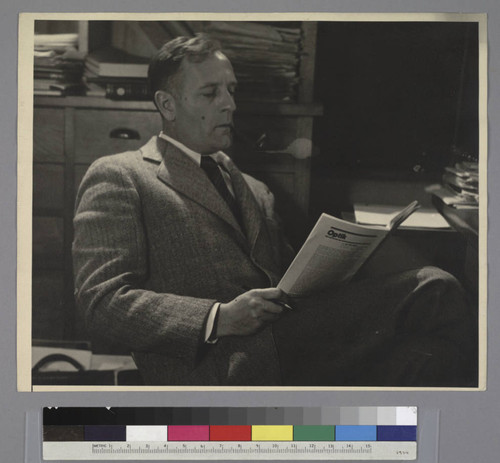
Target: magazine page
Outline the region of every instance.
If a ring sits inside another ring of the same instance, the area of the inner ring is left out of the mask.
[[[323,213],[297,255],[278,285],[279,288],[289,295],[296,296],[304,295],[324,288],[330,285],[334,285],[346,282],[352,277],[363,263],[389,232],[386,228],[369,227],[351,223]]]

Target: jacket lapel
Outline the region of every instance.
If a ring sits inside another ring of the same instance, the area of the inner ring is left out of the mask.
[[[163,139],[158,137],[154,137],[142,149],[143,158],[159,163],[157,175],[160,180],[188,198],[214,213],[231,226],[241,235],[242,233],[240,226],[223,199],[216,190],[208,178],[197,165],[177,148]]]
[[[249,249],[253,262],[267,274],[273,286],[278,282],[272,273],[276,273],[276,263],[272,260],[273,252],[271,242],[263,222],[263,214],[253,193],[243,175],[228,156],[224,155],[221,161],[231,177],[234,192],[240,209],[245,231],[245,235],[242,231],[240,226],[228,207],[206,175],[202,174],[201,168],[194,163],[174,146],[163,139],[158,137],[153,137],[141,150],[144,158],[159,164],[157,175],[160,180],[174,189],[213,213],[232,227],[242,246]]]

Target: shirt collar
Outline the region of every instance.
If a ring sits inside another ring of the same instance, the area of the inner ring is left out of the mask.
[[[192,161],[196,163],[197,166],[201,166],[201,159],[202,155],[192,150],[180,142],[167,135],[162,131],[160,131],[159,137],[167,141],[175,146],[182,152],[188,156]],[[217,152],[210,155],[216,162],[220,162],[223,157],[226,156],[221,150]]]

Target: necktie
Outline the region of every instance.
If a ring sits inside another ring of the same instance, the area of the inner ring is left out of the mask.
[[[212,183],[220,195],[225,201],[229,207],[237,221],[242,224],[240,211],[237,202],[229,190],[216,161],[211,157],[206,155],[201,157],[201,167],[205,172]]]

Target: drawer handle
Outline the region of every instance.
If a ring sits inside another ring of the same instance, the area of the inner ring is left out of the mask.
[[[110,131],[109,137],[114,139],[133,140],[140,140],[140,133],[135,130],[124,128],[117,128]]]

